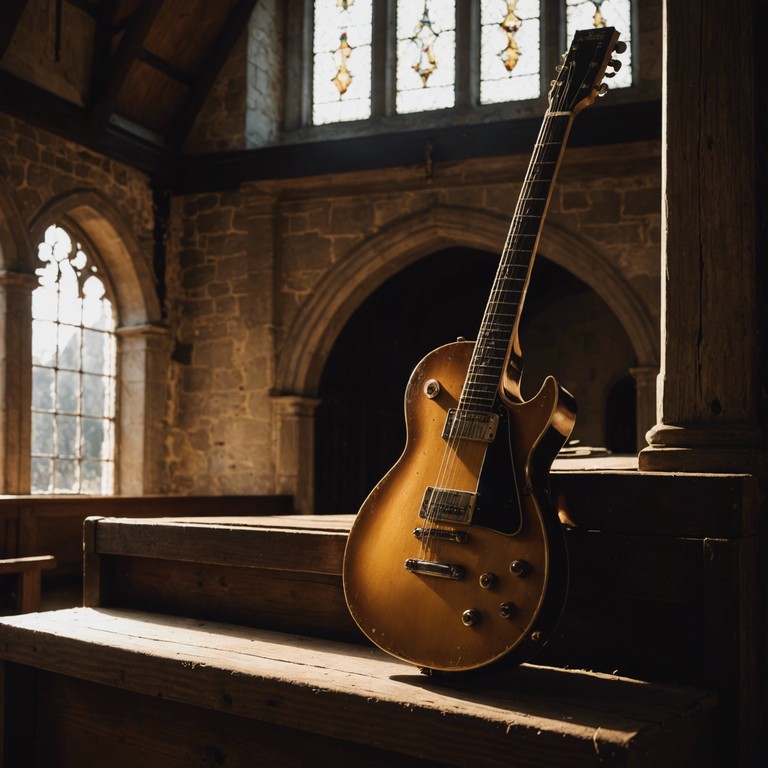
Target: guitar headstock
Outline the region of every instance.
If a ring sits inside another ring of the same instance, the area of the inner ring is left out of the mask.
[[[564,54],[562,64],[558,66],[556,79],[552,81],[551,88],[548,95],[550,111],[576,114],[606,92],[608,87],[602,83],[604,77],[612,77],[621,66],[621,62],[611,58],[614,52],[621,53],[626,50],[626,44],[618,40],[619,34],[613,27],[603,27],[576,31],[568,53]],[[606,71],[609,66],[612,71]]]

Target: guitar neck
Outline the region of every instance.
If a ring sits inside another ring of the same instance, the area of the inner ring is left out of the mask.
[[[516,334],[541,231],[556,177],[574,115],[570,112],[554,112],[548,111],[545,115],[526,174],[485,311],[459,403],[459,409],[478,411],[490,411],[494,404],[509,350]]]

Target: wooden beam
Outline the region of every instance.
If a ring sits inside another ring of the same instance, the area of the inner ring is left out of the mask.
[[[258,0],[238,0],[226,24],[216,40],[202,69],[198,74],[195,84],[173,121],[167,136],[170,146],[180,149],[193,127],[196,118],[219,74],[239,37],[247,27],[248,21]]]
[[[27,4],[27,0],[4,0],[0,5],[0,60],[3,58],[13,38],[17,26],[23,12]]]
[[[339,139],[327,139],[241,151],[188,156],[179,164],[174,183],[174,192],[185,193],[231,189],[246,181],[297,178],[328,174],[419,165],[425,164],[425,147],[431,142],[433,163],[456,162],[468,159],[529,153],[538,133],[540,118],[522,118],[498,122],[405,131]],[[661,139],[661,105],[659,100],[619,105],[607,105],[587,111],[574,126],[568,146],[593,146]]]
[[[45,130],[93,151],[127,164],[159,179],[170,181],[173,177],[176,160],[168,150],[143,140],[135,135],[114,125],[94,126],[90,123],[88,110],[0,69],[0,112],[16,117],[37,128]]]
[[[164,0],[143,0],[133,14],[114,55],[111,59],[106,76],[101,82],[95,81],[90,118],[92,125],[103,126],[108,122],[115,103],[132,65],[142,50],[143,44],[162,5]]]

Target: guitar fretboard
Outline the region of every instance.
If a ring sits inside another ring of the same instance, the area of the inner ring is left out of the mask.
[[[493,407],[502,375],[508,347],[526,293],[538,241],[559,164],[573,117],[571,113],[554,113],[548,112],[545,116],[523,184],[483,318],[458,406],[459,410],[490,411]]]

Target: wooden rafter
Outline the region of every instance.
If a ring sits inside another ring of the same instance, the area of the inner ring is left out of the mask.
[[[17,26],[23,12],[27,4],[27,0],[3,0],[0,4],[0,59],[3,58],[13,38]]]
[[[91,105],[91,123],[96,126],[107,124],[114,106],[131,67],[141,52],[148,33],[163,3],[163,0],[142,0],[130,18],[116,51],[110,60],[106,76],[100,83],[94,82],[93,98]],[[100,49],[108,51],[111,40],[104,37],[113,33],[111,29],[100,29]]]
[[[197,76],[194,86],[176,115],[167,136],[169,144],[180,149],[192,129],[195,120],[229,55],[238,39],[245,29],[258,0],[238,0],[225,25],[211,49],[203,67]]]

